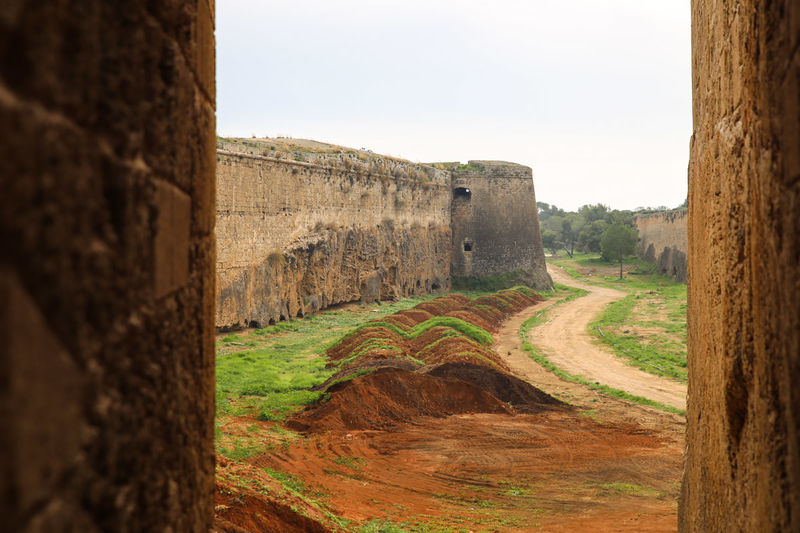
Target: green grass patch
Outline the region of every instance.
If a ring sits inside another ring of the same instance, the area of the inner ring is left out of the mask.
[[[573,277],[585,282],[601,286],[632,292],[639,290],[650,290],[654,287],[685,286],[684,284],[657,273],[653,265],[635,257],[626,258],[624,262],[626,273],[623,279],[619,279],[619,263],[605,261],[599,254],[575,252],[573,258],[566,257],[548,258],[547,262],[561,267]]]
[[[421,323],[414,326],[409,337],[412,340],[434,327],[445,327],[450,328],[479,343],[485,346],[489,346],[493,343],[493,339],[491,335],[483,329],[458,318],[443,316],[436,316]]]
[[[345,332],[366,321],[411,308],[435,296],[415,297],[389,303],[368,305],[354,309],[324,312],[302,319],[288,321],[254,331],[250,335],[238,334],[227,335],[218,343],[216,371],[217,379],[216,402],[218,416],[237,415],[256,412],[262,420],[280,420],[293,411],[318,400],[319,393],[308,390],[330,378],[337,369],[326,368],[325,350]],[[230,342],[255,344],[251,346],[230,345]]]
[[[343,457],[337,457],[333,459],[334,463],[358,470],[364,465],[368,462],[364,459],[355,457]]]
[[[530,282],[531,274],[523,270],[517,270],[510,272],[493,276],[481,277],[470,276],[466,277],[453,276],[452,281],[453,290],[459,290],[474,291],[482,293],[488,293],[521,285],[525,285]]]
[[[434,327],[447,327],[483,345],[488,346],[493,343],[493,339],[491,335],[483,329],[457,318],[444,316],[435,316],[427,320],[414,326],[410,329],[406,330],[393,323],[382,321],[369,322],[361,325],[348,332],[339,342],[344,342],[363,330],[373,328],[385,328],[406,339],[413,340]],[[367,342],[378,343],[382,342],[376,339],[371,339]],[[390,344],[385,347],[391,348]]]
[[[306,489],[304,482],[297,476],[287,473],[269,468],[263,468],[264,472],[274,479],[279,482],[284,489],[292,492],[302,494]]]
[[[251,438],[235,438],[227,439],[230,442],[226,445],[222,444],[221,439],[216,443],[216,451],[227,458],[236,461],[242,461],[263,453],[269,449],[255,439]]]
[[[397,523],[389,519],[372,519],[353,530],[357,533],[467,533],[470,529],[460,527],[455,529],[448,526],[431,523],[424,523],[414,522],[407,520]],[[457,521],[454,517],[450,521]]]
[[[630,364],[650,373],[675,379],[683,383],[688,382],[685,309],[682,314],[668,316],[666,320],[650,320],[634,314],[633,309],[641,299],[641,295],[629,295],[621,300],[609,304],[601,315],[589,324],[589,333],[604,344],[610,346],[615,354],[623,358]],[[654,331],[642,334],[636,334],[643,327]],[[681,300],[685,302],[685,288]],[[657,313],[660,308],[649,310]]]
[[[600,495],[607,496],[612,496],[616,495],[623,496],[656,497],[660,495],[660,492],[654,489],[643,487],[634,484],[626,483],[617,482],[613,483],[605,483],[597,486],[600,490]]]

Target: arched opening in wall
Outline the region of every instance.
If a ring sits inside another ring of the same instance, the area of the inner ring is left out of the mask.
[[[464,241],[463,246],[463,251],[466,252],[472,252],[473,250],[473,243],[470,241]]]
[[[463,202],[469,202],[471,199],[471,194],[472,194],[470,189],[466,187],[456,187],[453,191],[453,198],[454,202],[458,201]]]

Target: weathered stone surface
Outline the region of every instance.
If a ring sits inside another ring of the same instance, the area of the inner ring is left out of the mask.
[[[639,243],[638,256],[658,267],[659,272],[683,282],[687,281],[687,261],[688,209],[678,209],[664,212],[636,216],[635,221],[639,234]]]
[[[449,288],[451,247],[449,173],[398,160],[360,153],[302,153],[306,161],[298,161],[283,152],[234,143],[222,143],[218,152],[217,237],[218,248],[217,327],[224,328],[265,325],[312,312],[331,305],[361,300],[390,299]]]
[[[106,2],[90,0],[83,2],[12,2],[0,9],[0,187],[0,242],[4,243],[0,265],[0,419],[0,529],[7,531],[208,531],[213,508],[214,160],[214,61],[213,10],[207,0]]]
[[[259,326],[306,314],[334,304],[362,300],[389,299],[447,289],[451,287],[451,275],[483,278],[515,272],[511,283],[525,283],[542,290],[552,285],[545,266],[530,168],[509,163],[473,161],[461,172],[449,164],[423,165],[362,151],[301,139],[221,139],[217,147],[217,238],[218,248],[217,327],[224,329]],[[454,190],[467,187],[474,189],[473,200],[465,204]],[[473,249],[464,252],[465,242]]]
[[[681,531],[800,531],[800,337],[800,106],[800,4],[793,0],[767,1],[697,0],[693,2],[693,61],[694,133],[691,148],[689,238],[689,383],[686,469],[680,505]]]
[[[552,288],[552,281],[547,273],[541,237],[531,168],[522,165],[497,161],[470,161],[466,169],[453,170],[452,186],[454,191],[452,210],[453,244],[452,275],[462,278],[482,278],[517,272],[521,274],[519,281],[540,290]]]

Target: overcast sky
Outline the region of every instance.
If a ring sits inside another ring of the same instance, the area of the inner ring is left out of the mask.
[[[218,133],[224,136],[287,136],[313,139],[393,155],[420,162],[495,159],[521,163],[533,167],[537,199],[569,209],[598,201],[622,209],[660,205],[677,206],[686,198],[688,153],[691,132],[690,11],[689,1],[661,0],[457,0],[283,0],[223,0],[217,2]]]

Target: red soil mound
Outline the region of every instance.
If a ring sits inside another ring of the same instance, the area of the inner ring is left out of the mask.
[[[374,341],[373,346],[377,349],[382,346],[393,346],[401,351],[397,353],[407,353],[406,347],[406,340],[397,333],[386,327],[379,327],[366,327],[347,337],[330,348],[326,352],[329,358],[335,361],[346,359],[354,354],[361,352],[368,346],[369,341]]]
[[[421,416],[444,417],[454,414],[469,413],[487,413],[514,414],[513,410],[495,397],[473,385],[463,381],[410,372],[394,368],[383,368],[367,376],[337,384],[330,388],[331,397],[327,402],[313,405],[297,416],[286,421],[286,425],[292,429],[316,433],[335,430],[383,429],[416,419]]]
[[[566,408],[567,404],[545,393],[527,382],[508,374],[483,366],[470,363],[456,362],[442,364],[427,371],[429,375],[445,378],[455,378],[472,384],[491,394],[495,397],[511,405],[516,411],[531,414],[556,408]]]
[[[488,332],[492,333],[499,329],[495,325],[493,321],[488,320],[483,316],[472,309],[462,309],[448,312],[445,316],[457,318],[474,325]]]
[[[397,330],[408,332],[416,325],[435,316],[448,316],[462,320],[489,332],[496,332],[508,316],[540,301],[541,297],[532,290],[525,288],[514,288],[484,296],[474,300],[459,294],[450,294],[420,304],[413,309],[400,312],[374,320],[361,329],[347,336],[327,351],[332,366],[341,365],[339,376],[351,374],[353,369],[368,364],[372,367],[381,366],[380,361],[406,358],[430,365],[456,361],[480,364],[502,370],[508,370],[506,363],[494,351],[463,336],[451,337],[453,330],[441,327],[433,328],[411,341],[399,334]],[[347,364],[336,363],[347,359]]]
[[[381,322],[389,323],[394,325],[398,327],[402,330],[407,332],[416,324],[413,320],[408,317],[396,313],[396,314],[386,316],[380,319],[380,323]],[[372,321],[375,322],[379,322],[379,321]]]
[[[441,316],[451,311],[461,307],[471,301],[468,297],[458,294],[449,294],[417,305],[414,309],[423,310],[428,312],[435,316]]]
[[[480,344],[464,336],[451,336],[452,329],[444,327],[433,327],[408,344],[409,351],[418,359],[429,365],[434,365],[454,361],[463,361],[480,362],[487,366],[494,366],[506,370],[508,369],[507,364],[490,348]]]
[[[297,533],[327,533],[331,531],[316,521],[292,510],[289,506],[273,500],[266,500],[264,496],[252,491],[238,489],[234,491],[218,484],[215,491],[215,522],[211,533],[247,533],[272,531],[276,532]]]
[[[424,322],[434,316],[430,313],[421,309],[411,309],[409,310],[401,311],[395,314],[396,315],[407,317],[411,321],[413,321],[413,325]]]

